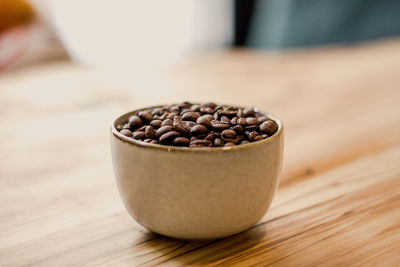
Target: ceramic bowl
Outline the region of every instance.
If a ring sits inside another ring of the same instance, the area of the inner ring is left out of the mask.
[[[166,236],[183,239],[212,239],[224,237],[241,232],[253,226],[263,217],[270,205],[278,185],[278,177],[281,169],[283,153],[283,126],[279,119],[264,112],[280,126],[273,136],[257,142],[230,147],[196,148],[167,146],[154,144],[142,143],[122,135],[116,130],[116,125],[123,124],[135,111],[123,115],[116,119],[111,128],[111,146],[114,171],[120,194],[124,204],[132,217],[143,226],[152,231]]]

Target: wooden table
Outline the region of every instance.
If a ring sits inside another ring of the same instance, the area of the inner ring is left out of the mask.
[[[285,53],[263,53],[240,51],[208,55],[173,68],[132,72],[132,78],[121,81],[68,62],[56,62],[2,74],[0,78],[0,266],[32,265],[37,266],[107,266],[209,264],[213,265],[354,266],[400,266],[400,40],[366,46]],[[131,219],[122,205],[114,182],[109,149],[109,126],[115,117],[124,111],[157,103],[176,102],[185,99],[196,101],[210,100],[256,106],[278,115],[286,126],[285,156],[279,191],[269,211],[257,225],[243,233],[220,240],[197,242],[176,240],[150,233]]]

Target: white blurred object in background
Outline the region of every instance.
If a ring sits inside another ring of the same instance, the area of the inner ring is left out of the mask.
[[[52,11],[54,20],[59,36],[72,57],[82,63],[103,69],[122,70],[132,68],[163,66],[173,64],[189,54],[206,49],[216,49],[224,47],[232,41],[232,5],[231,0],[174,0],[164,1],[148,0],[144,1],[130,0],[52,0]]]

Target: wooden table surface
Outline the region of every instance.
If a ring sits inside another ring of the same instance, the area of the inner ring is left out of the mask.
[[[0,75],[0,266],[109,266],[209,264],[213,265],[316,266],[400,266],[400,39],[371,45],[277,54],[241,51],[207,55],[173,68],[133,71],[131,77],[119,80],[67,62],[56,62],[11,71]],[[114,180],[109,151],[109,126],[115,117],[125,111],[158,103],[177,102],[185,99],[195,101],[209,100],[255,106],[278,115],[286,126],[284,163],[278,192],[269,211],[259,223],[247,231],[221,240],[195,242],[176,240],[150,233],[131,219],[120,201]]]

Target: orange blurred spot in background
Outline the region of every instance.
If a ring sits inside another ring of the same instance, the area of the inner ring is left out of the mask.
[[[31,23],[34,19],[35,13],[32,7],[28,2],[21,0],[0,0],[0,34],[1,34],[8,30],[17,26],[23,25]]]

